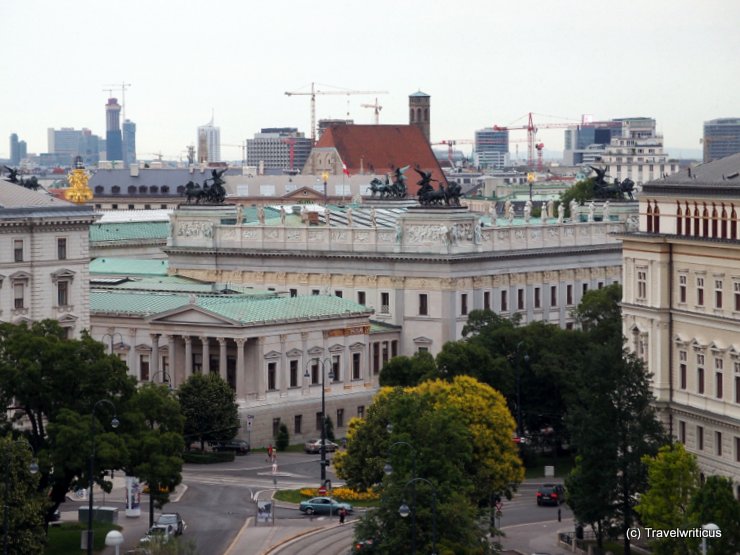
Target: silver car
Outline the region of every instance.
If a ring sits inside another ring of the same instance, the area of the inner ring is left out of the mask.
[[[305,442],[304,447],[304,451],[307,453],[320,453],[321,449],[321,439],[312,439]],[[333,452],[337,450],[338,446],[337,444],[329,440],[325,440],[325,448],[326,452]]]

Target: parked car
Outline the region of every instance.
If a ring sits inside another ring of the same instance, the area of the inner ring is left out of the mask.
[[[307,453],[320,453],[321,449],[321,439],[312,439],[305,442],[304,447],[304,451]],[[325,448],[326,452],[333,452],[337,450],[338,446],[337,444],[327,439],[325,442]]]
[[[353,510],[351,505],[347,503],[339,502],[329,497],[316,497],[311,499],[301,502],[299,506],[300,511],[308,515],[319,514],[338,514],[339,509],[344,508],[349,514]]]
[[[168,543],[174,536],[174,528],[170,525],[166,525],[154,524],[149,530],[145,536],[140,539],[140,544],[159,543]]]
[[[234,451],[238,455],[244,455],[248,454],[250,450],[250,446],[248,442],[244,440],[230,440],[226,441],[221,441],[213,443],[213,451]]]
[[[541,485],[538,489],[536,496],[538,506],[545,504],[559,505],[565,501],[565,488],[560,484],[555,484],[547,483]]]
[[[185,527],[185,523],[179,513],[163,513],[157,518],[156,524],[161,525],[167,526],[167,525],[171,526],[174,530],[174,535],[181,535],[184,531]]]

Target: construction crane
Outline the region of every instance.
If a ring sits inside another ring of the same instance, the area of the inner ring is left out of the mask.
[[[537,153],[539,162],[538,165],[541,170],[542,149],[545,147],[542,143],[537,143],[536,136],[538,129],[554,129],[558,128],[567,129],[577,127],[580,125],[587,125],[598,126],[593,124],[561,123],[554,123],[538,124],[536,127],[533,121],[533,113],[529,111],[527,125],[513,127],[509,126],[503,126],[493,125],[494,131],[527,130],[528,160],[528,164],[532,169],[535,165],[535,154]]]
[[[343,95],[374,94],[388,94],[387,91],[359,91],[355,90],[335,91],[323,91],[315,89],[315,83],[312,81],[310,92],[304,92],[294,91],[292,92],[286,91],[285,95],[290,96],[303,95],[307,95],[311,97],[311,138],[314,145],[316,141],[316,95]]]
[[[109,91],[109,97],[112,97],[113,89],[121,89],[121,94],[122,122],[126,122],[125,113],[125,105],[126,107],[125,98],[125,91],[132,85],[129,83],[122,82],[119,84],[108,84],[104,85],[104,91]]]
[[[448,160],[451,167],[454,167],[454,146],[457,144],[475,144],[475,141],[467,139],[460,140],[444,140],[437,142],[430,143],[432,146],[437,145],[448,145]]]
[[[379,125],[379,114],[383,107],[382,105],[379,105],[378,100],[379,99],[375,98],[375,103],[373,104],[361,104],[361,107],[369,108],[373,108],[374,110],[375,121],[375,125]]]
[[[246,164],[246,153],[247,145],[246,141],[245,141],[238,145],[236,144],[220,143],[221,148],[222,147],[230,147],[239,148],[241,149],[242,159],[242,165]]]
[[[279,142],[289,145],[289,165],[291,172],[294,168],[294,147],[296,143],[296,138],[282,138]]]

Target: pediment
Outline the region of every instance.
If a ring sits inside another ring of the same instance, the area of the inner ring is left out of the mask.
[[[318,191],[310,187],[303,186],[282,196],[282,198],[291,199],[291,198],[300,199],[324,199],[323,195]]]
[[[364,349],[365,348],[365,344],[361,342],[355,342],[349,346],[349,350],[353,352],[356,351],[360,351]]]
[[[286,356],[292,358],[296,358],[301,356],[303,352],[300,349],[294,348],[287,351]]]
[[[20,324],[30,324],[34,321],[29,318],[24,316],[20,316],[13,321],[13,323],[17,325]]]
[[[62,268],[50,274],[54,282],[60,279],[68,278],[72,278],[75,276],[75,272],[66,268]]]
[[[190,304],[154,315],[147,320],[153,324],[182,324],[198,326],[209,326],[234,327],[240,325],[240,323],[231,319],[214,313],[201,307]]]
[[[321,347],[316,346],[314,347],[313,347],[308,350],[308,354],[311,356],[321,356],[325,350]]]
[[[65,314],[65,315],[57,319],[61,324],[70,323],[75,323],[78,319],[78,317],[72,314]]]
[[[12,280],[30,280],[32,276],[31,275],[30,273],[23,271],[18,271],[8,276]]]
[[[714,340],[709,344],[709,349],[716,352],[720,352],[725,350],[727,348],[722,343],[716,340]]]
[[[431,345],[433,342],[433,340],[427,337],[424,336],[421,336],[414,338],[413,341],[416,344],[420,344]]]
[[[273,350],[264,355],[265,360],[266,359],[274,359],[279,358],[281,357],[281,353]]]
[[[328,348],[328,351],[334,353],[340,352],[344,351],[344,345],[340,344],[334,344]]]

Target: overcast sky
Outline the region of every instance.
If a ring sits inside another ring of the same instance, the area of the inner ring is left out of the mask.
[[[389,91],[379,96],[382,123],[408,123],[408,95],[419,89],[431,95],[432,140],[473,139],[474,130],[493,125],[525,125],[528,111],[536,114],[534,123],[562,122],[590,114],[599,119],[634,116],[654,117],[672,156],[682,149],[698,149],[704,121],[720,117],[740,117],[740,0],[622,0],[615,2],[560,0],[535,1],[470,0],[466,2],[422,0],[289,0],[265,2],[256,0],[124,0],[0,0],[0,48],[3,70],[0,79],[0,157],[9,157],[9,134],[14,132],[27,141],[29,153],[47,151],[47,127],[87,127],[105,136],[105,84],[127,82],[126,116],[137,124],[137,154],[144,160],[160,150],[168,158],[180,157],[188,144],[196,143],[196,126],[209,122],[213,108],[222,139],[222,159],[240,159],[239,144],[262,127],[292,126],[309,135],[310,107],[308,96],[287,97],[285,91],[309,91],[311,82],[347,89]],[[374,102],[375,95],[317,97],[317,118],[350,116],[357,123],[373,123],[373,111],[359,105]],[[562,130],[541,130],[539,138],[548,150],[562,149]]]

